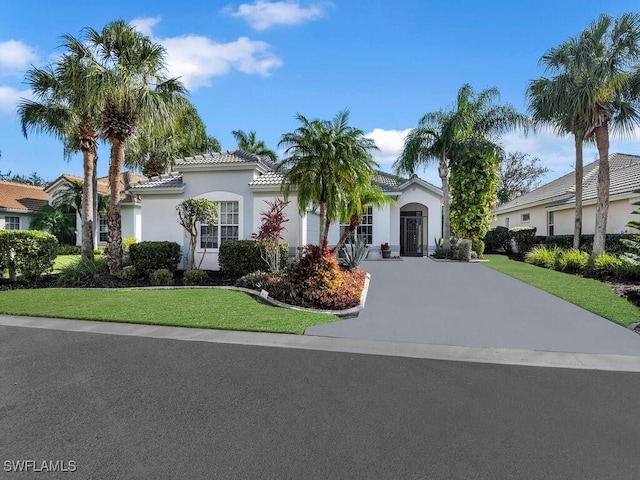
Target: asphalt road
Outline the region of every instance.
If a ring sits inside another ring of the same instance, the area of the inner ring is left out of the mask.
[[[157,479],[424,479],[638,479],[640,470],[639,374],[455,362],[384,356],[173,340],[0,326],[0,478]],[[8,473],[6,461],[74,461],[75,473]]]

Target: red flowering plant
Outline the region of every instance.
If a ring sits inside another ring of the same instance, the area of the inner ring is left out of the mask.
[[[286,230],[283,224],[290,220],[284,215],[284,210],[289,202],[285,202],[281,198],[277,198],[272,202],[265,200],[265,203],[269,206],[269,210],[261,212],[262,222],[257,234],[252,234],[253,238],[262,244],[261,255],[271,272],[275,272],[279,271],[281,263],[280,256],[280,240],[283,240],[282,232]]]
[[[390,243],[386,242],[381,244],[381,251],[386,251],[390,249],[389,244]]]

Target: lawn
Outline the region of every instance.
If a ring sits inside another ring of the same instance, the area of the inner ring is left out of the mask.
[[[615,294],[611,288],[606,284],[596,280],[551,270],[512,260],[502,255],[485,255],[488,262],[484,262],[483,265],[508,275],[538,288],[605,318],[626,327],[640,318],[640,309],[631,303]]]
[[[260,303],[253,297],[242,292],[220,289],[167,289],[155,290],[133,289],[51,289],[25,289],[0,292],[0,314],[108,321],[160,325],[280,333],[303,334],[308,326],[337,321],[337,317],[333,315],[284,309]]]
[[[79,255],[60,255],[56,257],[53,268],[53,273],[59,273],[64,268],[80,260],[81,256]]]

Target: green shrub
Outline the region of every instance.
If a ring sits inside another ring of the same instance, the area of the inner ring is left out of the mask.
[[[129,255],[131,245],[135,244],[137,240],[133,237],[127,237],[122,239],[123,262],[124,265],[130,265],[131,262],[130,257],[130,253]]]
[[[340,263],[349,269],[354,269],[358,268],[360,264],[368,254],[368,248],[361,240],[357,240],[355,244],[349,243],[350,244],[345,244],[343,248],[344,256]]]
[[[268,263],[262,258],[262,254],[259,243],[253,240],[229,240],[224,242],[220,246],[218,260],[220,268],[224,275],[230,278],[237,279],[249,273],[261,270],[268,270]],[[286,267],[289,253],[289,247],[287,242],[280,242],[280,247],[281,251],[280,258],[281,268]]]
[[[535,247],[525,254],[525,262],[541,267],[558,270],[560,269],[564,252],[562,249],[556,247],[548,248],[543,246]]]
[[[507,252],[511,252],[511,245],[508,228],[501,226],[497,226],[489,231],[488,231],[484,238],[485,246],[485,252],[498,252],[502,251]]]
[[[206,284],[208,280],[208,276],[206,272],[202,270],[196,269],[189,269],[184,272],[183,277],[183,284],[189,286]]]
[[[578,273],[583,271],[587,267],[589,260],[589,254],[580,250],[572,248],[563,252],[559,259],[559,265],[561,270],[570,273]]]
[[[476,253],[476,258],[482,258],[485,250],[485,244],[483,240],[477,238],[473,238],[472,241],[472,251]]]
[[[128,266],[124,267],[120,275],[123,278],[127,280],[134,280],[138,278],[140,276],[138,272],[134,266]]]
[[[131,244],[129,248],[129,254],[131,261],[137,272],[143,275],[150,275],[153,271],[161,269],[166,269],[171,272],[175,272],[181,257],[180,246],[176,242],[158,241],[147,241],[138,243]]]
[[[465,261],[471,261],[472,241],[468,239],[459,239],[452,247],[452,258],[456,260]]]
[[[101,256],[93,259],[94,260],[80,259],[74,263],[63,268],[58,276],[58,283],[63,286],[80,286],[85,282],[107,272],[107,259]]]
[[[80,255],[81,253],[81,248],[78,246],[64,245],[66,246],[60,246],[58,250],[58,256],[67,255]]]
[[[55,236],[45,232],[34,230],[30,231],[22,230],[0,230],[0,271],[8,268],[10,276],[19,275],[28,282],[35,282],[45,273],[51,271],[58,253],[59,244]]]
[[[536,227],[524,226],[516,227],[509,230],[510,239],[513,239],[515,243],[519,253],[524,255],[531,250],[535,242],[536,232]]]
[[[597,278],[608,278],[615,277],[617,271],[622,267],[623,263],[617,256],[605,252],[603,252],[597,255],[590,255],[588,263],[584,273]]]
[[[446,259],[451,258],[451,249],[439,248],[437,248],[434,252],[433,257],[439,259]]]
[[[165,268],[161,268],[153,271],[149,274],[151,284],[157,286],[166,286],[174,284],[174,278],[173,274],[170,270]]]

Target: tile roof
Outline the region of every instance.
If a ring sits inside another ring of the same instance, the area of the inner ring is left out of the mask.
[[[284,175],[283,173],[270,171],[265,174],[259,176],[248,184],[251,186],[264,185],[268,185],[279,186],[282,182]]]
[[[240,150],[212,153],[177,159],[173,160],[176,166],[193,165],[222,164],[236,164],[261,162],[266,163],[262,157]],[[270,161],[268,165],[272,165]]]
[[[141,189],[164,188],[172,188],[181,187],[183,184],[183,179],[182,174],[171,174],[164,174],[139,181],[130,185],[130,189]]]
[[[575,173],[572,172],[548,183],[496,208],[493,212],[497,214],[505,211],[509,211],[540,203],[550,202],[549,207],[573,202],[575,195]],[[640,188],[640,156],[616,153],[609,155],[610,169],[610,195],[629,193],[636,189]],[[583,201],[597,198],[598,160],[584,166],[583,177]]]
[[[130,184],[146,180],[146,177],[140,175],[133,172],[126,171],[120,173],[120,191],[121,201],[134,201],[131,197],[126,194],[126,190]],[[110,191],[109,176],[97,177],[97,187],[98,193],[105,195],[109,195]],[[48,187],[62,179],[71,182],[83,184],[85,180],[81,177],[65,173],[61,175],[47,186]]]
[[[408,179],[404,178],[385,172],[377,170],[375,175],[372,179],[372,182],[378,186],[384,192],[394,191],[398,191],[398,187],[408,181]]]
[[[48,203],[48,196],[44,191],[43,187],[28,185],[15,182],[0,181],[0,208],[14,210],[33,211]]]

